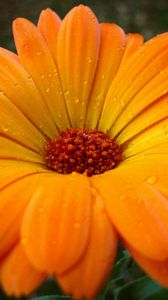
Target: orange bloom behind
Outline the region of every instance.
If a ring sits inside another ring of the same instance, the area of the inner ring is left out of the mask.
[[[167,186],[168,168],[168,34],[162,34],[143,44],[142,35],[134,34],[126,35],[120,27],[114,24],[99,24],[95,16],[88,7],[81,5],[71,10],[62,21],[50,8],[42,12],[37,27],[27,20],[19,18],[13,23],[14,35],[18,56],[5,49],[0,49],[0,197],[0,254],[1,258],[0,281],[7,294],[17,296],[30,293],[48,276],[54,276],[65,292],[74,296],[75,299],[92,299],[100,290],[109,276],[116,252],[118,238],[121,238],[124,244],[140,266],[157,281],[168,288],[168,190]]]

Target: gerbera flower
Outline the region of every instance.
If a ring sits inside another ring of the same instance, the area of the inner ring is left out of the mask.
[[[85,298],[92,299],[101,288],[109,275],[116,254],[117,240],[121,239],[140,266],[156,280],[165,286],[168,286],[168,154],[168,34],[162,34],[143,44],[143,37],[137,34],[126,35],[120,27],[114,24],[99,24],[95,16],[88,7],[80,5],[71,10],[62,21],[49,9],[42,11],[37,27],[27,20],[19,18],[14,23],[14,36],[18,55],[4,49],[0,50],[0,186],[0,254],[1,258],[0,281],[6,293],[18,296],[29,293],[34,289],[48,276],[54,276],[66,293],[71,294],[77,299]]]

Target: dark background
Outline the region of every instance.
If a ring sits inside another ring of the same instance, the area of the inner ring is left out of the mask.
[[[9,49],[14,49],[11,27],[12,20],[18,17],[25,17],[31,20],[35,23],[37,22],[38,16],[41,10],[48,7],[52,8],[54,10],[63,18],[66,13],[75,5],[82,3],[90,6],[96,14],[100,22],[113,22],[118,24],[125,29],[126,32],[138,32],[144,34],[146,39],[147,39],[159,33],[168,31],[168,0],[122,0],[124,1],[116,0],[87,0],[83,1],[73,0],[0,0],[0,45]]]

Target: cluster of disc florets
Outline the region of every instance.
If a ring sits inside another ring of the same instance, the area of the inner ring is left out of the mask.
[[[100,174],[104,172],[114,168],[118,165],[121,160],[121,151],[115,140],[110,138],[103,132],[89,129],[69,129],[60,133],[60,136],[48,142],[45,147],[45,157],[48,167],[54,170],[59,173],[64,174],[69,174],[73,172],[84,173],[89,176]]]

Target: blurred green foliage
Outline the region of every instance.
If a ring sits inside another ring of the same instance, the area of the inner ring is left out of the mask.
[[[139,32],[146,36],[144,37],[147,39],[159,33],[168,31],[168,0],[162,0],[157,1],[153,0],[105,0],[87,0],[83,1],[77,0],[8,0],[0,0],[0,45],[9,49],[14,49],[11,25],[13,19],[20,17],[24,17],[29,19],[36,23],[41,10],[48,7],[52,8],[54,10],[63,18],[66,13],[74,6],[82,3],[91,7],[101,22],[114,22],[118,24],[126,30],[126,32]]]

